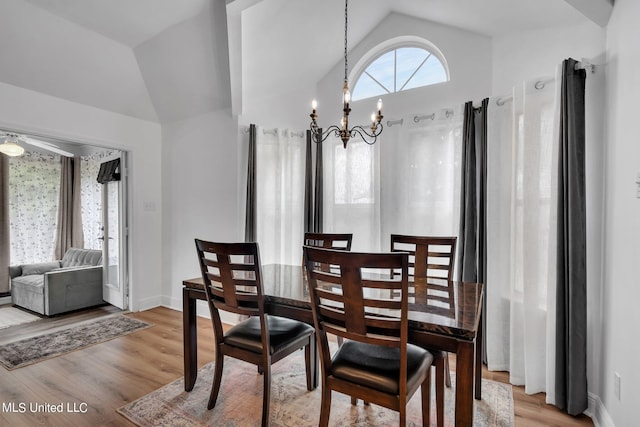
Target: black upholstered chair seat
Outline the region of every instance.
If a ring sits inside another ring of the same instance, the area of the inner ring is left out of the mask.
[[[308,336],[313,335],[314,331],[313,327],[304,323],[281,317],[267,315],[266,317],[269,332],[270,346],[270,353],[273,354]],[[260,318],[256,316],[243,321],[230,329],[225,335],[224,341],[226,345],[242,348],[260,354],[262,353],[262,348]]]
[[[392,348],[347,340],[337,351],[333,358],[332,365],[332,376],[392,394],[399,394],[399,386],[400,352],[398,348]],[[425,371],[430,368],[434,357],[428,351],[408,343],[407,348],[407,387],[411,389],[423,381]]]

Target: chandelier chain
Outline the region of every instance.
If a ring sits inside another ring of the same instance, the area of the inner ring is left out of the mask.
[[[346,150],[349,139],[359,136],[366,143],[370,145],[375,143],[383,129],[382,120],[382,100],[378,99],[377,109],[377,113],[373,112],[370,126],[367,128],[360,126],[349,126],[349,114],[351,111],[350,105],[351,97],[348,85],[348,0],[345,0],[345,13],[344,20],[345,24],[344,33],[344,81],[342,94],[343,106],[342,110],[343,114],[340,125],[332,125],[323,131],[318,125],[317,120],[318,116],[317,109],[317,103],[314,98],[312,102],[312,107],[310,128],[313,138],[316,143],[322,143],[330,134],[341,139]]]
[[[348,21],[348,0],[345,0],[345,30],[344,43],[345,47],[344,48],[344,67],[345,65],[344,81],[346,82],[348,78],[348,57],[347,53],[348,41],[347,37]]]

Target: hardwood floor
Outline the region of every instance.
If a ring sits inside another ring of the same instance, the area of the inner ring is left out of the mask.
[[[40,425],[47,426],[134,426],[128,420],[116,413],[116,409],[182,376],[183,372],[182,347],[182,318],[180,312],[165,308],[156,308],[151,310],[127,315],[152,323],[154,326],[116,339],[32,365],[11,371],[0,368],[0,424],[15,427]],[[513,387],[515,406],[516,426],[593,426],[591,419],[585,416],[576,418],[563,414],[555,408],[545,404],[543,394],[527,396],[521,387]],[[198,318],[198,361],[200,366],[213,360],[213,345],[211,324],[208,319]],[[63,405],[63,413],[44,412],[30,413],[29,406],[36,404]],[[507,382],[509,374],[484,371],[482,376],[498,381]],[[11,412],[11,403],[18,412],[22,403],[26,406],[26,413]],[[79,411],[85,409],[87,413],[67,412],[67,408]],[[452,368],[456,359],[452,356]]]

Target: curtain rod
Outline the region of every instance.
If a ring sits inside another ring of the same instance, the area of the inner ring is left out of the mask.
[[[430,114],[424,115],[415,115],[412,119],[414,123],[419,123],[420,121],[429,119],[435,122],[436,116],[436,112]],[[447,119],[455,115],[455,110],[451,108],[441,110],[443,117]],[[398,119],[396,120],[388,120],[386,124],[389,128],[394,125],[403,125],[405,119]]]
[[[305,131],[301,131],[297,132],[293,131],[289,131],[285,130],[290,136],[297,137],[304,137],[305,133]],[[278,128],[275,128],[271,129],[263,129],[263,134],[268,134],[277,135]],[[249,133],[251,127],[247,126],[239,126],[239,129],[244,133]]]
[[[591,63],[587,60],[583,59],[582,61],[578,61],[574,66],[574,70],[578,70],[583,69],[588,71],[592,74],[594,74],[596,70],[596,65]]]

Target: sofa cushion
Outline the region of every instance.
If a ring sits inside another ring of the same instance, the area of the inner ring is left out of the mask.
[[[26,264],[22,266],[22,276],[36,275],[40,275],[52,270],[60,267],[60,261],[55,261],[53,262],[47,262],[30,264]]]
[[[11,283],[12,287],[19,287],[26,291],[31,292],[42,295],[44,286],[44,276],[41,274],[37,274],[35,275],[30,275],[17,277],[13,279]]]
[[[78,266],[89,265],[93,266],[100,265],[102,261],[102,251],[86,249],[70,248],[65,254],[61,262],[61,267],[73,267]]]

